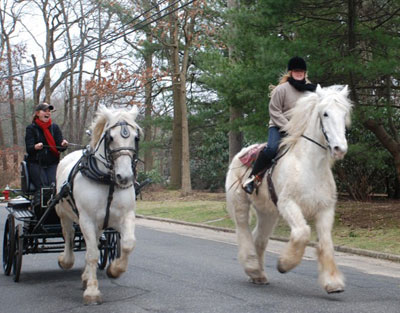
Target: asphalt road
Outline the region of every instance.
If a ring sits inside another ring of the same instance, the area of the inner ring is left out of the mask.
[[[271,312],[322,312],[358,313],[365,312],[400,313],[400,264],[338,253],[337,257],[342,271],[347,279],[347,287],[345,293],[328,295],[320,287],[317,282],[317,267],[313,250],[309,248],[302,263],[290,273],[282,275],[276,271],[277,254],[282,248],[282,243],[271,242],[271,246],[266,255],[267,272],[270,282],[268,286],[259,286],[248,283],[247,278],[237,260],[237,248],[234,243],[234,235],[191,227],[138,219],[137,233],[137,247],[131,256],[128,270],[120,279],[110,280],[103,271],[98,271],[99,285],[103,295],[104,304],[97,306],[83,306],[82,301],[82,293],[80,276],[84,262],[84,253],[76,253],[76,266],[71,270],[65,271],[58,268],[57,261],[57,254],[24,255],[20,283],[14,283],[11,277],[0,274],[0,313],[94,312],[99,313],[157,312],[220,313]],[[3,236],[4,225],[6,210],[0,206],[0,235]]]

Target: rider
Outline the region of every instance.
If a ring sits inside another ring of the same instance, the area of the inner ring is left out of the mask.
[[[26,145],[27,157],[30,178],[37,191],[40,191],[41,187],[47,187],[56,181],[56,171],[60,158],[60,152],[65,151],[68,145],[68,141],[64,139],[61,131],[58,125],[52,122],[51,117],[51,111],[55,109],[53,106],[46,103],[41,103],[35,107],[32,123],[26,127],[25,141]]]
[[[269,125],[268,143],[260,152],[248,179],[244,183],[242,187],[247,194],[252,194],[255,188],[259,186],[265,173],[273,164],[272,160],[276,156],[281,138],[285,135],[281,130],[289,120],[288,111],[294,107],[298,99],[303,95],[305,91],[315,91],[316,85],[312,84],[308,81],[306,73],[307,69],[305,60],[301,57],[295,56],[289,60],[288,65],[287,72],[281,79],[278,86],[272,86],[271,99],[269,105],[269,114],[270,118]]]

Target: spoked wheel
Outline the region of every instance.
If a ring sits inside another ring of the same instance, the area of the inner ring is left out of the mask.
[[[18,283],[20,275],[21,270],[23,253],[23,239],[22,234],[23,236],[22,229],[22,225],[20,224],[16,226],[15,239],[15,251],[13,261],[13,269],[14,281]]]
[[[3,247],[3,268],[4,274],[8,276],[10,274],[12,267],[15,248],[15,220],[13,215],[9,214],[6,221],[4,230]]]
[[[99,243],[99,250],[100,254],[98,262],[98,267],[101,271],[102,270],[106,267],[109,251],[107,244],[107,237],[105,233],[103,233],[100,238]]]
[[[115,259],[121,256],[121,248],[120,235],[118,232],[114,231],[113,232],[109,232],[106,234],[107,240],[107,244],[109,251],[108,255],[108,259],[110,263]]]

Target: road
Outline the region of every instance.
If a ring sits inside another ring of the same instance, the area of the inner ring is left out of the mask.
[[[266,270],[271,284],[264,286],[259,286],[248,283],[247,278],[237,260],[237,250],[234,234],[181,225],[138,219],[137,224],[137,247],[131,256],[128,271],[120,278],[116,280],[108,279],[104,271],[98,271],[100,289],[103,294],[104,303],[99,306],[83,306],[80,275],[84,265],[84,253],[76,253],[76,265],[72,270],[64,271],[57,267],[57,254],[40,254],[24,256],[20,283],[14,283],[11,277],[0,274],[0,313],[51,313],[55,312],[138,313],[150,312],[167,313],[171,312],[206,313],[285,312],[292,313],[329,312],[352,313],[372,312],[395,313],[400,312],[400,264],[386,261],[337,253],[337,258],[341,269],[347,279],[346,291],[340,294],[328,295],[321,289],[317,282],[317,266],[312,248],[307,248],[303,262],[289,274],[279,274],[275,268],[278,252],[282,250],[282,242],[272,242],[266,254]],[[6,210],[0,206],[0,233],[3,237]]]

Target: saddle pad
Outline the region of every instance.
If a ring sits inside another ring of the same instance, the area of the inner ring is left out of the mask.
[[[258,156],[258,155],[262,149],[266,146],[266,143],[262,143],[264,144],[259,144],[254,147],[250,149],[243,155],[239,158],[243,165],[244,165],[247,167],[251,167],[253,163],[254,163]]]

